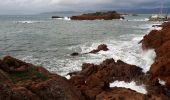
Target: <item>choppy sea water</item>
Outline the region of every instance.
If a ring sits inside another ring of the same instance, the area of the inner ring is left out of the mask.
[[[135,17],[129,16],[124,20],[116,20],[106,21],[102,20],[86,21],[72,21],[67,18],[63,19],[51,19],[49,15],[43,16],[33,15],[35,16],[0,16],[0,56],[1,58],[6,55],[10,55],[22,60],[38,65],[44,66],[46,68],[50,71],[65,76],[69,72],[81,70],[81,66],[83,62],[89,63],[93,63],[98,64],[107,58],[113,58],[116,60],[120,59],[129,64],[133,64],[142,67],[144,72],[148,71],[150,66],[154,60],[155,54],[154,50],[144,51],[141,48],[141,44],[138,43],[146,33],[147,35],[152,28],[152,24],[161,24],[158,22],[151,22],[147,21],[148,15],[140,15]],[[96,54],[86,54],[75,57],[69,55],[74,52],[85,53],[90,51],[96,48],[100,44],[104,44],[108,45],[109,51],[102,51]]]

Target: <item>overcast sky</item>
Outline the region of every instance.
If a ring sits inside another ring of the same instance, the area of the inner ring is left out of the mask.
[[[0,14],[31,14],[44,12],[57,11],[73,11],[92,10],[107,10],[125,8],[149,8],[160,7],[162,1],[164,6],[165,7],[170,6],[170,0],[0,0]]]

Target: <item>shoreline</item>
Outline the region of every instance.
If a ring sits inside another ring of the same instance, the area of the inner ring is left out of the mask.
[[[9,56],[3,58],[0,62],[0,76],[1,74],[0,80],[1,80],[0,84],[0,88],[2,88],[2,95],[0,95],[0,99],[9,100],[7,99],[18,100],[22,100],[23,96],[28,100],[42,100],[46,99],[55,100],[64,100],[62,99],[71,100],[109,100],[118,98],[122,98],[126,100],[132,100],[130,99],[141,100],[145,100],[145,99],[149,100],[153,99],[160,100],[167,100],[170,98],[168,94],[170,85],[169,79],[170,79],[169,69],[168,67],[170,62],[169,58],[170,54],[170,42],[169,44],[170,38],[170,23],[164,23],[161,30],[152,30],[149,34],[145,35],[143,40],[141,41],[143,49],[155,49],[157,55],[156,59],[152,65],[150,71],[146,73],[146,74],[142,72],[142,68],[134,65],[127,64],[120,60],[116,61],[113,59],[108,59],[104,60],[101,64],[97,65],[93,64],[85,63],[82,66],[82,70],[79,72],[74,72],[68,80],[65,78],[56,74],[52,74],[42,67],[36,66],[19,60]],[[116,87],[112,87],[110,84],[118,81],[127,83],[134,82],[136,83],[132,83],[138,86],[142,85],[146,89],[147,93],[140,93],[130,89],[120,87],[120,88]],[[26,75],[23,78],[22,75]],[[163,65],[163,69],[161,68]]]

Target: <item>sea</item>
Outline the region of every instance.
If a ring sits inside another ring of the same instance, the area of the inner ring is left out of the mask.
[[[0,16],[0,59],[7,55],[9,55],[29,63],[32,63],[38,66],[42,66],[48,69],[50,72],[60,74],[58,75],[66,76],[68,72],[80,71],[82,63],[89,63],[100,64],[104,60],[110,58],[117,60],[121,60],[129,64],[137,65],[143,69],[143,72],[147,72],[154,60],[155,56],[155,51],[151,49],[146,51],[142,50],[140,42],[144,35],[148,34],[152,29],[161,29],[157,27],[151,27],[154,25],[158,25],[162,22],[152,22],[148,21],[150,14],[140,14],[137,16],[125,16],[125,20],[117,20],[119,19],[111,20],[77,21],[71,20],[67,17],[62,18],[58,19],[52,19],[50,15],[8,15]],[[106,44],[110,50],[106,51],[101,51],[96,54],[84,54],[96,48],[101,44]],[[69,55],[74,52],[78,52],[82,55],[76,56],[71,56]]]

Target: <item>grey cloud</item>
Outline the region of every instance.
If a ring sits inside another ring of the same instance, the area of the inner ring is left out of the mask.
[[[108,9],[127,8],[146,8],[159,7],[162,1],[163,2],[165,7],[170,6],[170,0],[0,0],[0,14],[27,14],[44,12],[51,11],[61,11],[72,10],[76,11],[81,10],[96,10],[100,9],[100,10],[104,9]]]

